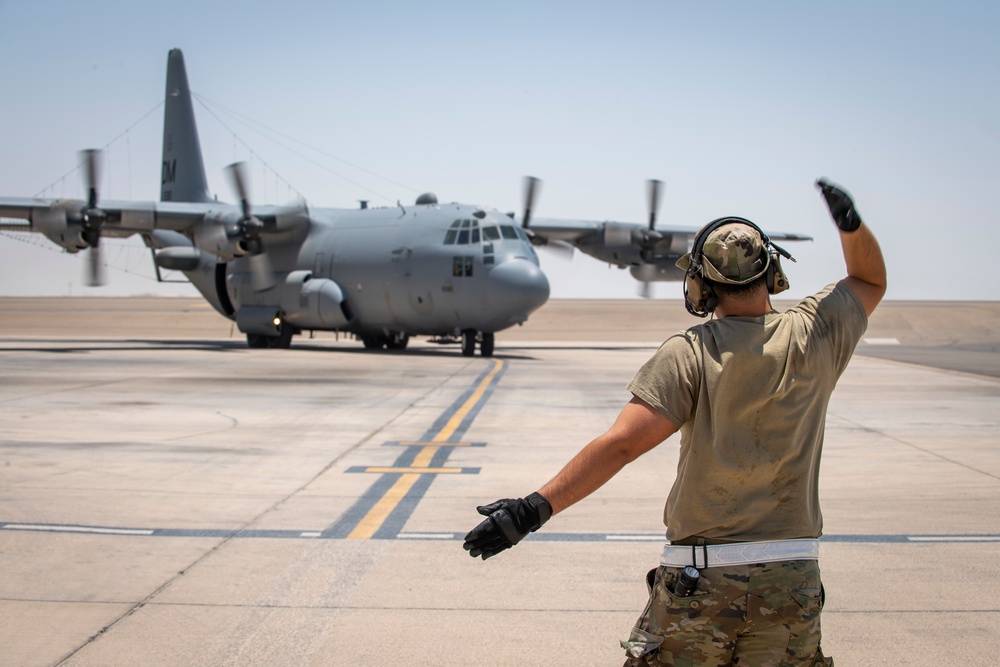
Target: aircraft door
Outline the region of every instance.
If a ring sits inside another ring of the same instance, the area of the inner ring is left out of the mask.
[[[436,273],[433,266],[436,255],[431,248],[426,247],[427,239],[422,237],[427,235],[427,230],[404,225],[400,231],[398,244],[392,250],[392,267],[390,283],[387,287],[386,298],[395,320],[411,330],[423,330],[440,327],[437,322],[440,318],[436,313],[440,304],[435,297]]]

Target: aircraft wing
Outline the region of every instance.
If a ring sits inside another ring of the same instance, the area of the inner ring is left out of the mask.
[[[182,231],[192,228],[210,214],[238,212],[238,208],[232,205],[216,203],[149,202],[104,200],[100,202],[100,208],[107,216],[102,229],[103,234],[124,236],[159,229]],[[80,200],[4,197],[0,200],[0,217],[25,220],[28,224],[4,223],[4,229],[19,229],[27,227],[27,231],[44,231],[45,221],[52,217],[51,213],[64,211],[70,223],[86,204]]]
[[[609,221],[594,221],[567,219],[533,218],[529,228],[536,234],[547,240],[558,240],[573,243],[591,235],[600,233],[608,226],[643,231],[648,226],[642,223]],[[654,229],[661,234],[675,236],[685,236],[693,240],[699,229],[695,227],[668,227],[658,226]],[[771,240],[802,241],[813,241],[812,236],[791,232],[773,232],[765,230]]]
[[[691,227],[656,227],[651,231],[647,224],[611,221],[595,221],[539,218],[532,220],[527,231],[536,245],[568,244],[601,261],[623,268],[628,268],[634,277],[645,284],[654,281],[675,281],[683,279],[684,273],[675,266],[676,260],[689,251],[699,228]],[[771,240],[800,241],[812,240],[812,236],[788,232],[767,232]]]
[[[228,246],[240,239],[229,230],[241,223],[244,216],[240,206],[218,202],[193,203],[116,200],[102,200],[98,206],[104,215],[99,232],[101,236],[121,238],[161,230],[180,232],[193,236],[197,246],[205,238],[203,249],[220,256],[235,254]],[[82,250],[92,244],[83,232],[83,212],[87,204],[80,200],[2,197],[0,201],[0,230],[44,233],[53,242],[71,252]],[[263,232],[271,235],[271,243],[282,243],[298,237],[309,226],[300,224],[308,218],[306,208],[264,206],[254,209],[253,216],[263,223]],[[293,231],[291,236],[277,233]]]

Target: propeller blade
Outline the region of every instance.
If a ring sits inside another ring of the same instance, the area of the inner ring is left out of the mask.
[[[80,152],[80,156],[84,169],[83,174],[85,186],[88,192],[88,208],[96,208],[98,200],[97,191],[97,186],[99,179],[100,162],[101,154],[99,150],[95,149],[87,149]]]
[[[101,245],[97,244],[93,244],[88,252],[87,267],[87,273],[85,279],[87,285],[93,287],[103,286],[105,283],[102,259]]]
[[[244,218],[248,218],[251,216],[247,185],[246,172],[245,174],[246,166],[244,162],[238,162],[230,164],[225,168],[231,185],[237,194],[241,205]]]
[[[536,177],[528,176],[524,180],[524,213],[522,227],[526,230],[529,226],[532,212],[536,195],[542,181]]]
[[[275,286],[276,282],[272,264],[266,252],[260,252],[247,257],[250,270],[252,287],[255,291],[260,292],[270,289]]]
[[[653,231],[655,226],[661,191],[663,186],[663,182],[655,179],[651,179],[647,182],[649,211],[649,231]]]

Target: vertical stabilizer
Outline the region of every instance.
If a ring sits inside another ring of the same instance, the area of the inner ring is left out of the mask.
[[[210,200],[189,87],[182,53],[180,49],[172,49],[168,55],[164,123],[163,155],[161,181],[161,201],[206,202]]]

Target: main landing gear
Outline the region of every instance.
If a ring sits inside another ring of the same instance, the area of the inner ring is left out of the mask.
[[[462,355],[468,357],[474,356],[477,342],[479,344],[481,357],[492,357],[494,352],[494,344],[495,340],[494,333],[481,333],[471,329],[467,329],[462,332]]]
[[[381,335],[364,335],[360,337],[365,348],[371,350],[380,350],[384,348],[393,351],[400,351],[406,349],[408,344],[409,334],[401,333],[403,334],[395,334],[391,336]]]
[[[253,349],[276,348],[286,349],[290,347],[294,332],[292,327],[284,323],[281,324],[278,335],[255,334],[247,333],[247,340],[248,346]]]

